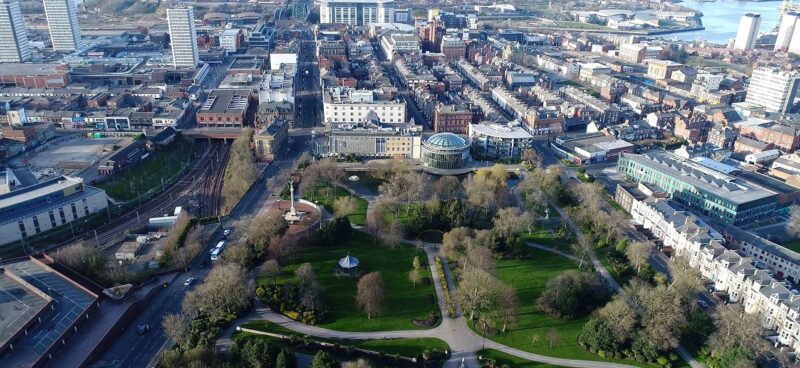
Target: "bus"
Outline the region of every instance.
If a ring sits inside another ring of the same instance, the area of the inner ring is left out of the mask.
[[[224,249],[226,246],[226,241],[222,240],[223,241],[218,242],[218,244],[213,248],[209,251],[209,253],[213,253],[215,250],[220,249]]]
[[[211,261],[218,261],[224,251],[226,246],[226,241],[222,241],[218,243],[218,244],[213,250],[210,257]]]

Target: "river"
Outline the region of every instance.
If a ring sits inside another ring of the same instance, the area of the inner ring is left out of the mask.
[[[679,4],[703,12],[702,22],[706,30],[671,34],[663,36],[670,39],[675,37],[681,40],[696,40],[703,39],[713,43],[726,44],[730,39],[735,38],[741,16],[747,13],[753,13],[760,14],[762,19],[759,32],[768,32],[773,30],[778,24],[780,16],[778,9],[782,1],[763,1],[759,2],[726,0],[708,1],[686,0]]]

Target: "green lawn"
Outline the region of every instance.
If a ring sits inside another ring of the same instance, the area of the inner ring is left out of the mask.
[[[377,351],[381,351],[387,354],[397,354],[408,357],[413,357],[421,353],[425,350],[434,348],[444,350],[449,348],[448,344],[440,339],[430,338],[400,339],[374,340],[342,340],[318,338],[314,337],[315,340],[346,345],[369,350]],[[265,320],[246,322],[243,327],[256,330],[287,335],[306,336]],[[233,339],[254,335],[248,333],[236,332]]]
[[[794,240],[790,242],[782,244],[782,246],[786,248],[796,252],[800,252],[800,239],[796,240]]]
[[[563,368],[559,366],[542,363],[528,361],[493,349],[486,349],[478,352],[477,355],[482,359],[494,359],[498,367],[505,365],[518,368]]]
[[[505,345],[522,350],[545,355],[563,358],[602,361],[611,361],[629,364],[634,362],[601,358],[581,349],[577,344],[577,338],[584,324],[588,320],[588,316],[572,320],[557,320],[551,318],[539,310],[536,304],[536,300],[543,291],[548,280],[569,269],[576,269],[577,265],[572,261],[566,258],[549,252],[531,249],[531,258],[523,260],[497,260],[497,278],[516,289],[521,303],[520,318],[517,327],[489,338]],[[547,333],[552,327],[560,332],[560,342],[550,350],[546,338]]]
[[[328,186],[322,183],[315,185],[313,190],[309,190],[308,193],[303,193],[303,199],[305,199],[319,204],[325,207],[328,212],[333,213],[334,209],[333,205],[336,200],[342,197],[352,196],[347,190],[339,186]],[[353,195],[357,204],[357,208],[356,212],[348,216],[351,223],[358,225],[364,225],[366,222],[366,217],[368,202],[362,198]]]
[[[572,240],[565,241],[565,240],[554,237],[555,227],[558,224],[539,224],[537,223],[532,232],[522,234],[521,237],[523,240],[555,248],[562,251],[570,252],[570,247]],[[555,212],[557,214],[555,211],[551,211],[551,214]]]
[[[96,186],[105,190],[109,196],[119,201],[129,201],[150,190],[160,187],[163,179],[164,183],[178,173],[188,161],[193,149],[192,143],[186,139],[179,138],[171,145],[163,149],[158,150],[152,157],[146,159],[134,168],[114,177],[110,180]]]
[[[408,274],[412,267],[413,257],[418,254],[423,262],[427,260],[425,253],[409,246],[402,246],[393,250],[374,242],[370,236],[354,230],[352,240],[336,246],[310,248],[300,253],[294,263],[283,267],[282,272],[278,279],[278,283],[293,282],[295,269],[304,262],[310,262],[314,268],[318,281],[323,286],[329,311],[324,322],[320,326],[326,328],[345,331],[375,331],[421,329],[410,323],[412,319],[425,319],[432,310],[438,312],[435,292],[431,282],[429,286],[418,284],[415,288],[408,278]],[[383,312],[369,320],[356,304],[356,280],[346,280],[335,277],[333,271],[338,260],[349,253],[359,259],[364,270],[368,272],[377,271],[381,273],[385,287],[385,299]],[[260,278],[258,283],[269,283],[268,279]],[[425,277],[431,277],[430,273],[426,272]]]

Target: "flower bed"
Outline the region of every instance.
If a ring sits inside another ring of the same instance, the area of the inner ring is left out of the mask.
[[[447,308],[450,318],[455,318],[456,314],[451,297],[451,292],[445,276],[443,266],[440,255],[435,258],[437,264],[440,281],[444,292],[445,304]]]

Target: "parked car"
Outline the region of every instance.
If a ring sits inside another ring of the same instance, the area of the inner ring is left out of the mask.
[[[227,237],[231,232],[231,230],[229,227],[228,229],[224,229],[223,234],[223,236]]]
[[[150,328],[149,324],[142,324],[144,325],[139,325],[137,329],[138,334],[142,335],[149,331],[150,329]]]
[[[698,305],[702,308],[704,308],[704,309],[709,307],[708,303],[703,300],[697,300]]]
[[[187,278],[184,283],[184,286],[187,287],[191,285],[192,285],[195,280],[195,278],[191,277],[189,278]]]

